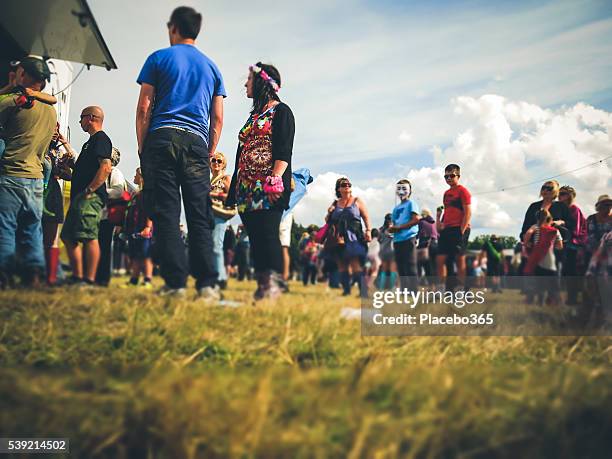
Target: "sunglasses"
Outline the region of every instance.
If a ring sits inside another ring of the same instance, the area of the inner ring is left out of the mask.
[[[542,186],[541,189],[541,191],[548,191],[550,192],[554,190],[554,187],[552,186]]]
[[[87,117],[88,117],[92,119],[96,118],[97,116],[93,114],[81,114],[80,117],[81,120]]]
[[[459,175],[457,174],[445,174],[444,177],[445,180],[447,180],[451,179],[455,177],[459,177]]]
[[[211,163],[214,164],[222,164],[223,162],[223,160],[222,159],[214,158],[212,160],[211,158]]]
[[[349,182],[344,182],[339,185],[340,188],[348,188],[352,187],[352,184]]]

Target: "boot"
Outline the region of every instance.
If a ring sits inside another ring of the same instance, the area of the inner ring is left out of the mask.
[[[257,283],[257,288],[253,295],[253,298],[257,301],[263,299],[264,295],[263,278],[262,272],[256,271],[255,274],[255,279]]]
[[[385,271],[379,273],[379,276],[377,280],[377,288],[380,290],[385,290],[387,281],[387,272],[383,272]]]
[[[366,282],[365,281],[365,275],[362,271],[357,273],[353,274],[353,283],[356,283],[358,287],[359,295],[362,298],[367,298],[368,291]]]
[[[396,286],[397,280],[397,272],[391,272],[389,275],[389,288],[390,290],[394,290]]]
[[[271,270],[267,270],[260,273],[257,278],[258,282],[258,288],[254,295],[254,298],[256,301],[264,299],[270,299],[274,300],[280,296],[282,292],[279,286],[279,282],[278,280],[280,276],[279,274]]]
[[[349,273],[345,271],[340,273],[341,280],[341,284],[343,288],[343,296],[347,296],[350,295],[351,287],[351,280],[350,275]]]
[[[22,272],[21,279],[21,286],[25,288],[32,289],[38,289],[42,286],[42,282],[43,274],[41,268],[35,267]]]
[[[45,249],[46,267],[46,281],[49,286],[54,286],[57,282],[57,273],[59,262],[59,247],[50,247]]]

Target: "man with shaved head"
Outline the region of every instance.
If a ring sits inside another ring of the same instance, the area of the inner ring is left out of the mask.
[[[84,108],[80,116],[80,124],[83,130],[90,135],[89,139],[83,146],[78,158],[72,165],[71,202],[61,234],[62,239],[66,247],[72,269],[72,277],[71,282],[77,284],[94,284],[100,255],[98,237],[101,214],[107,199],[107,192],[105,183],[112,169],[111,159],[112,147],[111,141],[107,134],[102,130],[104,117],[103,110],[95,105]],[[83,264],[83,250],[85,255],[86,264],[84,273]]]

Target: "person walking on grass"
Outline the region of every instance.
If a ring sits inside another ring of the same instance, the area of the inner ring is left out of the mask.
[[[148,289],[153,288],[151,283],[153,272],[152,250],[153,224],[150,218],[148,218],[143,201],[143,179],[140,168],[137,168],[135,173],[134,182],[140,189],[132,196],[128,205],[123,229],[123,233],[128,241],[128,248],[131,267],[131,278],[126,286],[137,286],[141,273],[144,277],[143,282],[143,286]]]
[[[392,214],[393,225],[389,228],[389,232],[393,234],[394,255],[398,272],[400,276],[400,284],[402,288],[407,289],[416,290],[418,284],[417,255],[417,237],[419,228],[418,223],[420,219],[420,212],[418,206],[414,201],[410,200],[412,190],[410,181],[406,179],[402,179],[397,182],[396,187],[396,196],[400,199],[400,203],[393,209]]]
[[[213,211],[215,215],[213,235],[214,252],[218,276],[218,284],[221,290],[225,289],[227,285],[228,275],[225,266],[223,245],[226,228],[229,220],[234,216],[236,212],[235,208],[226,208],[225,203],[230,187],[231,177],[226,174],[227,161],[223,153],[216,151],[210,159],[210,165],[212,173],[210,195],[213,202]]]
[[[100,254],[100,249],[98,239],[100,222],[103,208],[107,199],[107,192],[105,183],[111,171],[112,166],[111,161],[112,145],[110,137],[103,131],[104,112],[100,107],[92,106],[84,108],[80,117],[81,128],[91,136],[83,146],[77,160],[70,163],[72,170],[70,204],[61,233],[61,238],[65,245],[72,269],[71,283],[76,284],[94,285]],[[85,257],[85,267],[82,265]]]
[[[542,277],[542,280],[537,282],[535,290],[528,293],[527,299],[528,303],[532,303],[534,294],[536,294],[540,305],[544,304],[544,292],[548,293],[546,301],[548,305],[557,305],[559,302],[558,284],[556,280],[557,274],[557,265],[555,255],[555,250],[559,251],[563,249],[563,242],[560,232],[553,224],[553,218],[551,213],[547,210],[542,209],[536,213],[537,222],[525,232],[523,242],[529,253],[529,257],[524,270],[525,275]]]
[[[459,184],[460,176],[460,167],[456,164],[448,164],[445,169],[444,178],[449,187],[445,192],[443,198],[443,209],[438,208],[436,218],[437,228],[440,234],[439,238],[438,253],[436,262],[439,280],[441,287],[445,289],[447,273],[447,259],[454,257],[457,268],[458,288],[465,288],[466,274],[466,261],[465,252],[470,232],[471,210],[471,196],[467,188]]]
[[[113,146],[111,154],[111,163],[112,169],[105,183],[107,191],[107,201],[102,211],[98,239],[100,247],[100,258],[96,275],[96,284],[103,287],[107,287],[110,283],[111,277],[112,251],[112,244],[116,226],[112,221],[109,214],[112,212],[111,207],[115,202],[120,201],[119,208],[123,214],[125,207],[123,197],[124,193],[128,195],[125,178],[118,166],[121,156],[120,151]]]
[[[367,255],[367,245],[371,240],[371,225],[368,211],[364,201],[352,195],[352,185],[348,178],[340,177],[336,182],[335,187],[336,199],[329,208],[325,220],[329,226],[325,242],[325,250],[331,255],[338,266],[344,296],[350,295],[352,283],[357,283],[360,289],[360,295],[363,297],[367,296],[367,287],[362,267],[362,261]],[[365,225],[365,232],[362,227],[362,219]]]
[[[222,75],[213,61],[195,47],[195,41],[200,31],[202,15],[189,7],[178,7],[173,11],[167,26],[171,46],[157,51],[148,57],[136,81],[141,85],[136,118],[136,129],[139,153],[144,182],[143,197],[148,214],[155,224],[156,243],[161,275],[165,282],[160,295],[184,296],[188,274],[195,277],[198,296],[207,302],[221,299],[217,281],[218,274],[213,243],[214,218],[210,198],[210,176],[209,159],[216,150],[223,124],[223,99],[226,95]],[[188,257],[185,252],[179,229],[181,209],[181,192],[189,235]]]
[[[431,212],[427,209],[422,209],[421,214],[421,218],[419,221],[417,258],[418,262],[418,268],[419,274],[423,273],[425,278],[421,278],[423,284],[428,285],[432,276],[435,271],[435,258],[437,254],[438,242],[438,234],[435,221],[431,215]]]
[[[254,294],[255,301],[267,298],[274,299],[281,295],[283,260],[279,230],[283,211],[288,208],[291,191],[291,166],[295,128],[294,116],[289,106],[281,102],[278,93],[281,87],[281,76],[275,66],[259,63],[250,66],[248,78],[245,84],[247,97],[253,100],[252,110],[248,119],[240,131],[234,171],[231,183],[228,205],[237,204],[238,211],[248,233],[252,251],[257,281],[257,288]]]
[[[45,262],[41,221],[43,212],[43,160],[55,131],[57,116],[53,107],[49,104],[37,102],[17,106],[11,96],[0,100],[0,124],[3,128],[3,137],[5,141],[5,150],[0,162],[0,286],[5,287],[14,268],[17,254],[20,255],[22,279],[25,285],[38,286],[45,273]],[[50,77],[50,70],[42,59],[28,58],[21,61],[16,70],[15,83],[24,88],[39,92],[44,88],[45,83]]]
[[[71,170],[66,163],[66,158],[74,156],[72,148],[64,136],[60,133],[58,125],[45,160],[48,164],[49,176],[44,193],[44,206],[42,219],[43,239],[46,264],[46,282],[48,286],[55,286],[58,282],[59,260],[60,251],[58,227],[64,223],[64,196],[59,180],[71,181]]]
[[[388,289],[392,290],[396,287],[397,277],[397,267],[395,259],[393,244],[393,236],[389,229],[393,225],[391,213],[385,215],[383,224],[378,231],[378,238],[380,246],[379,255],[381,263],[377,280],[377,288],[380,290],[384,290]]]
[[[503,247],[499,241],[498,237],[495,235],[491,235],[490,238],[487,238],[478,257],[478,262],[481,266],[484,258],[486,258],[487,262],[486,266],[487,266],[486,274],[491,280],[493,293],[502,293],[501,286],[501,278],[503,266],[502,267],[503,259]]]
[[[578,305],[578,294],[583,290],[581,276],[583,276],[587,267],[585,261],[585,248],[587,240],[587,231],[586,218],[581,210],[575,202],[576,196],[576,192],[574,188],[570,186],[562,186],[559,191],[559,201],[567,206],[571,223],[571,232],[564,246],[562,269],[562,275],[565,279],[567,294],[566,303],[571,306]]]

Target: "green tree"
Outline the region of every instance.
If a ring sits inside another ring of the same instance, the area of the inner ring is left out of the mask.
[[[471,240],[468,244],[468,249],[473,250],[481,250],[484,245],[485,241],[491,237],[491,235],[480,235]],[[498,235],[497,237],[503,248],[504,249],[511,249],[515,247],[518,241],[515,237],[511,236],[502,236]]]

